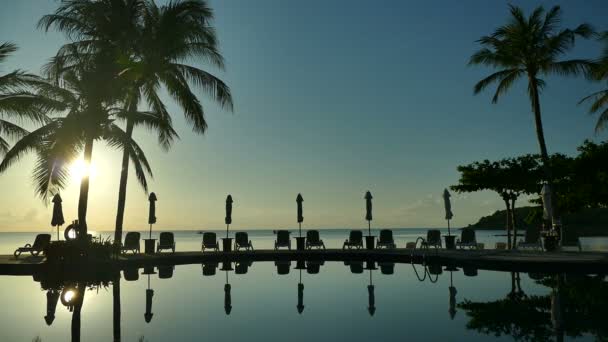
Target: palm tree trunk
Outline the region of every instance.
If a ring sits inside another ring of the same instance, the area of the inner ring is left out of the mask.
[[[545,175],[545,180],[550,187],[553,206],[552,209],[552,222],[555,222],[557,217],[558,218],[555,200],[555,190],[552,183],[552,174],[550,166],[550,162],[545,141],[542,121],[539,95],[538,90],[538,83],[535,76],[529,76],[529,86],[536,128],[536,132],[541,154],[541,158],[543,166],[543,171]]]
[[[82,238],[86,237],[88,228],[87,227],[86,218],[88,202],[89,186],[89,182],[90,178],[89,172],[86,172],[81,179],[79,199],[78,208],[78,217],[81,236]],[[92,159],[93,141],[94,141],[92,137],[87,137],[85,144],[84,153],[84,159],[85,165],[90,165]]]
[[[115,238],[114,236],[115,243],[120,243],[122,240],[122,232],[124,219],[124,215],[126,202],[126,194],[128,177],[129,165],[129,160],[130,158],[128,149],[124,148],[123,152],[122,165],[119,186],[118,205],[117,210],[115,230]],[[129,119],[127,122],[127,126],[126,133],[129,138],[131,138],[134,129],[134,125],[133,121]]]

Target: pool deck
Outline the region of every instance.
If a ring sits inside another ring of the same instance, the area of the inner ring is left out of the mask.
[[[608,273],[608,253],[592,252],[551,252],[529,251],[485,250],[414,250],[410,249],[356,250],[328,249],[303,251],[289,250],[264,250],[229,252],[198,251],[155,254],[122,255],[118,258],[102,266],[123,268],[162,265],[199,264],[207,262],[270,261],[322,260],[329,261],[368,261],[423,264],[424,263],[437,263],[459,267],[466,266],[483,270],[556,273]],[[44,257],[36,257],[24,255],[17,259],[11,255],[0,255],[0,275],[31,275],[48,267]]]

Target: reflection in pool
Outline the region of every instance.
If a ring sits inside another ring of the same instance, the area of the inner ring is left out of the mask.
[[[495,272],[435,264],[427,265],[399,264],[372,261],[326,262],[317,260],[266,262],[219,262],[178,266],[166,265],[124,269],[120,272],[89,272],[81,277],[59,277],[55,274],[37,274],[33,281],[28,277],[0,277],[0,288],[13,290],[0,292],[0,298],[5,306],[0,319],[0,335],[2,341],[29,341],[38,336],[43,341],[109,341],[151,341],[211,339],[215,341],[288,339],[298,341],[352,340],[357,341],[402,339],[419,340],[486,340],[494,338],[537,341],[570,339],[595,340],[608,338],[608,329],[603,321],[607,317],[608,287],[604,275],[528,274],[512,272]]]

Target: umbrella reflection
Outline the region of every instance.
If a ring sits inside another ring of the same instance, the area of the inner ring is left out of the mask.
[[[451,319],[453,320],[456,314],[456,298],[457,290],[453,285],[453,272],[458,270],[459,269],[452,265],[449,265],[445,267],[445,270],[450,272],[450,276],[449,297],[449,307],[448,312]]]
[[[232,262],[223,262],[221,270],[225,271],[226,277],[226,283],[224,287],[224,306],[226,315],[230,315],[232,309],[231,300],[231,286],[229,283],[229,271],[233,270],[231,263]]]
[[[368,311],[371,317],[372,316],[374,315],[376,311],[375,302],[375,294],[374,292],[375,288],[373,284],[372,274],[372,270],[376,270],[375,262],[371,261],[367,261],[366,265],[366,269],[370,270],[369,271],[369,284],[367,288],[368,290]]]
[[[148,288],[146,290],[146,309],[144,314],[145,322],[148,323],[152,320],[153,316],[152,309],[152,300],[154,295],[154,291],[155,290],[151,289],[150,282],[150,275],[152,274],[156,274],[156,273],[153,266],[146,266],[148,267],[144,267],[144,270],[142,274],[147,275]]]
[[[297,260],[296,263],[296,267],[294,268],[298,269],[299,273],[299,282],[297,287],[298,293],[298,299],[297,310],[299,314],[302,314],[304,307],[303,299],[304,295],[304,285],[302,282],[302,271],[303,269],[307,269],[307,271],[309,266],[310,268],[310,261],[306,262],[305,260]]]

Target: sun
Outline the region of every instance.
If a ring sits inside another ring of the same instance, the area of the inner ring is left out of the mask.
[[[94,163],[90,164],[86,163],[83,159],[76,159],[70,166],[70,172],[71,178],[75,181],[79,181],[87,176],[90,178],[95,178],[97,174],[97,169]]]

